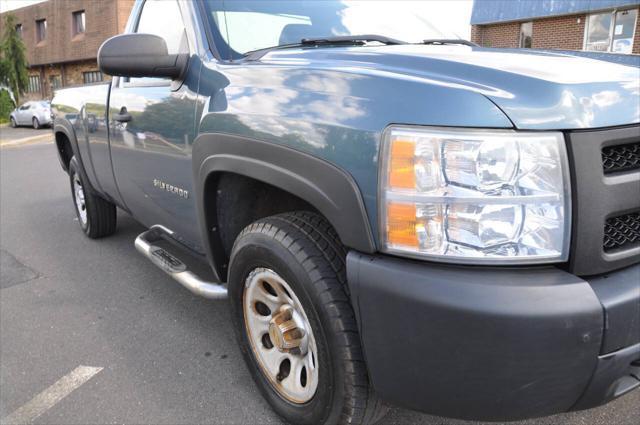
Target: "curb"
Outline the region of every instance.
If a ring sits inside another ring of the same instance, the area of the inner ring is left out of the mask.
[[[0,147],[4,148],[7,147],[14,147],[26,144],[29,144],[41,141],[46,141],[53,142],[53,134],[42,134],[44,135],[33,136],[25,138],[14,140],[0,140]]]

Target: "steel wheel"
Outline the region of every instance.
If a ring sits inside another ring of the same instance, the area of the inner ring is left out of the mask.
[[[87,225],[87,210],[85,200],[85,196],[82,184],[79,177],[77,173],[73,177],[73,185],[74,197],[75,203],[79,218],[83,227]]]
[[[301,404],[310,401],[315,394],[318,386],[318,352],[316,342],[306,314],[299,300],[289,285],[273,270],[265,268],[255,268],[248,276],[245,282],[243,297],[244,322],[253,352],[262,371],[279,395],[293,403]]]

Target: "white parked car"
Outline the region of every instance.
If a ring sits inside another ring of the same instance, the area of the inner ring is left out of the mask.
[[[33,126],[34,129],[38,129],[43,126],[48,126],[52,124],[50,101],[30,101],[13,110],[10,115],[10,123],[11,127],[23,126]]]

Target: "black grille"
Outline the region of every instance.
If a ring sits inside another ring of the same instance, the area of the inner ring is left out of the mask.
[[[634,244],[640,244],[640,213],[632,213],[627,215],[606,219],[603,246],[605,251],[609,251],[620,248],[627,248]]]
[[[573,229],[569,268],[572,273],[581,276],[597,275],[620,269],[640,262],[640,198],[638,194],[640,175],[640,167],[638,161],[638,144],[640,144],[640,125],[615,128],[569,132],[565,133],[569,148],[570,161],[574,176],[572,180],[573,212]],[[616,176],[604,173],[623,170],[628,170]],[[630,163],[635,151],[635,170]],[[623,161],[615,156],[626,158]]]
[[[636,142],[636,143],[604,147],[602,150],[602,160],[604,172],[606,174],[615,172],[631,170],[640,168],[640,142]]]

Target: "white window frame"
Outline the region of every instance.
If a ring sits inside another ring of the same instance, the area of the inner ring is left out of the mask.
[[[519,30],[519,48],[525,48],[523,45],[524,38],[523,35],[523,26],[527,24],[531,24],[531,36],[530,34],[531,42],[531,49],[533,46],[533,21],[525,21],[520,23]]]
[[[612,51],[614,39],[614,34],[616,23],[616,17],[618,12],[623,12],[627,10],[637,10],[636,16],[636,20],[633,26],[633,34],[631,38],[635,41],[635,34],[640,13],[640,8],[632,8],[614,9],[609,12],[612,16],[612,24],[610,28],[609,35],[609,45],[606,51],[601,53],[614,53]],[[582,51],[591,51],[587,49],[588,38],[589,24],[589,16],[594,15],[604,14],[608,11],[601,11],[599,12],[594,12],[590,13],[585,16],[585,22],[583,40],[583,44]],[[632,44],[632,51],[634,46]]]

